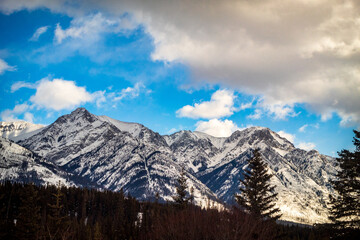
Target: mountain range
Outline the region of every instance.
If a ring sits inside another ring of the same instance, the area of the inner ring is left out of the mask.
[[[315,150],[307,151],[296,148],[293,144],[270,129],[262,127],[253,127],[236,131],[229,137],[217,138],[201,132],[182,131],[163,136],[138,123],[127,123],[104,116],[93,115],[84,108],[79,108],[68,114],[60,117],[53,123],[47,126],[33,124],[22,122],[0,122],[0,180],[8,179],[16,181],[33,181],[44,184],[60,181],[69,186],[94,187],[116,191],[122,190],[142,200],[153,200],[157,194],[164,201],[171,201],[175,191],[176,181],[182,169],[185,169],[189,189],[193,187],[195,203],[205,207],[213,206],[217,207],[234,204],[234,195],[238,193],[239,184],[247,167],[247,161],[252,155],[252,149],[259,148],[263,159],[269,167],[268,171],[272,174],[271,183],[276,186],[278,197],[277,205],[283,214],[282,220],[313,224],[327,222],[327,206],[328,196],[333,190],[329,182],[335,176],[337,169],[335,159],[321,154]]]

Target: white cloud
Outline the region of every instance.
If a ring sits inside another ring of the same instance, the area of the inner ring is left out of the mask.
[[[48,30],[49,26],[42,26],[44,27],[40,27],[37,29],[29,40],[30,41],[38,41],[39,37],[43,34]]]
[[[253,114],[247,116],[248,118],[256,120],[261,118],[263,114],[262,110],[260,109],[255,109]]]
[[[276,132],[280,135],[278,136],[280,136],[286,139],[292,143],[294,143],[295,137],[296,139],[295,135],[291,134],[281,130],[281,131]]]
[[[46,78],[39,82],[36,89],[36,93],[30,99],[36,106],[54,110],[71,109],[83,103],[89,102],[93,100],[93,96],[88,92],[86,91],[85,87],[80,87],[76,86],[75,82],[61,79],[56,79],[50,80]]]
[[[124,61],[125,57],[134,56],[140,52],[138,46],[142,43],[143,39],[137,39],[135,43],[125,45],[108,44],[107,37],[112,36],[128,36],[137,26],[132,18],[131,14],[112,15],[102,13],[97,10],[89,12],[95,12],[97,13],[76,14],[71,21],[69,26],[64,26],[59,23],[54,27],[54,39],[53,44],[48,44],[32,51],[28,58],[40,64],[45,66],[50,63],[57,63],[75,55],[79,55],[89,57],[92,62],[103,63],[109,61]],[[132,45],[132,50],[127,48]]]
[[[301,127],[300,127],[298,131],[300,132],[304,132],[307,130],[305,129],[312,128],[319,129],[320,126],[319,123],[315,123],[317,124],[305,124]]]
[[[122,89],[120,93],[115,97],[113,99],[114,101],[118,101],[123,99],[126,98],[130,98],[130,99],[138,97],[140,93],[146,87],[140,82],[137,83],[133,86],[135,87],[128,87],[124,89]]]
[[[290,108],[297,103],[305,104],[310,110],[322,115],[323,119],[336,112],[343,120],[342,125],[360,125],[360,89],[359,57],[360,51],[360,4],[358,0],[349,0],[345,1],[329,0],[306,1],[302,0],[285,1],[279,0],[257,1],[210,0],[206,4],[201,1],[189,1],[181,2],[174,7],[173,1],[122,0],[86,1],[71,4],[62,0],[47,1],[43,0],[33,1],[21,1],[4,0],[0,7],[3,12],[8,13],[22,9],[32,9],[46,7],[56,12],[63,12],[69,15],[78,17],[96,10],[120,16],[125,12],[132,14],[137,22],[141,24],[154,40],[153,59],[169,62],[180,62],[190,67],[194,77],[198,79],[206,79],[215,83],[222,83],[250,94],[261,96],[268,105],[278,104],[287,108],[275,109],[274,116],[280,118],[292,113]],[[57,35],[63,41],[73,33],[64,30]]]
[[[305,132],[306,128],[310,125],[306,124],[304,125],[303,126],[299,128],[299,132]]]
[[[91,94],[91,96],[93,100],[94,102],[95,100],[96,105],[98,108],[101,107],[102,103],[106,102],[106,92],[105,90],[103,91],[97,91]]]
[[[315,148],[316,146],[314,143],[310,142],[301,142],[296,146],[299,148],[304,150],[309,151]]]
[[[104,17],[102,13],[96,13],[98,14],[87,15],[89,16],[78,17],[71,21],[70,25],[67,29],[63,29],[58,23],[55,30],[55,41],[59,44],[65,40],[69,38],[76,39],[80,39],[86,42],[92,43],[97,41],[101,38],[101,34],[109,32],[116,33],[134,28],[136,26],[127,18],[116,18]]]
[[[169,135],[176,132],[178,130],[175,128],[171,128],[170,130],[165,133]]]
[[[292,143],[295,143],[296,147],[307,151],[314,149],[315,149],[316,145],[314,143],[310,142],[308,142],[296,141],[296,136],[293,134],[291,134],[281,130],[281,131],[276,132],[282,137],[285,138]],[[306,126],[305,124],[303,127]],[[316,125],[313,126],[316,127]]]
[[[187,105],[176,111],[177,117],[187,117],[195,119],[202,118],[208,119],[215,118],[219,118],[232,115],[235,109],[233,105],[234,105],[234,101],[235,97],[233,92],[224,88],[223,90],[219,90],[214,93],[211,97],[211,101],[205,101],[201,103],[195,103],[194,106]]]
[[[28,122],[33,123],[33,121],[34,117],[32,113],[28,112],[25,112],[24,115],[24,120]]]
[[[22,88],[27,88],[36,89],[37,85],[37,84],[21,81],[17,82],[15,82],[11,87],[11,91],[12,93],[17,91],[18,90]]]
[[[0,60],[0,75],[4,73],[6,71],[15,71],[16,69],[16,67],[8,65],[8,63],[1,59]]]
[[[203,132],[216,137],[229,137],[234,131],[239,130],[239,127],[232,121],[227,119],[223,121],[216,119],[212,119],[208,121],[200,121],[196,123],[196,127],[195,131]]]
[[[264,107],[268,114],[269,115],[273,117],[274,119],[279,120],[284,120],[288,117],[293,117],[298,115],[299,114],[295,113],[293,106],[289,105],[275,104],[268,104],[270,105],[265,105],[265,107]]]
[[[243,110],[248,109],[252,107],[253,107],[253,102],[248,102],[250,103],[242,103],[238,110]]]
[[[26,112],[30,107],[28,104],[24,103],[23,104],[19,104],[17,105],[12,109],[7,109],[0,113],[0,114],[2,121],[16,121],[18,120],[17,116],[22,114]]]
[[[275,102],[270,102],[266,101],[262,98],[263,99],[259,99],[258,103],[255,105],[256,109],[255,108],[254,113],[248,116],[247,117],[251,119],[259,119],[264,115],[266,115],[276,120],[285,120],[289,117],[293,117],[297,116],[301,113],[299,112],[297,113],[295,112],[293,104],[286,104]]]

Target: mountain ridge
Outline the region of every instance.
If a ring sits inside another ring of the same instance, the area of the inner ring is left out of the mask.
[[[239,181],[243,176],[243,172],[247,167],[246,161],[251,155],[253,149],[260,148],[264,161],[269,165],[269,170],[273,175],[272,182],[279,193],[278,205],[284,214],[283,219],[293,221],[311,223],[327,221],[326,203],[328,194],[332,191],[329,181],[333,178],[336,172],[335,159],[321,154],[315,150],[307,151],[296,148],[293,144],[268,128],[262,127],[253,127],[237,131],[227,138],[217,138],[205,133],[184,130],[168,135],[161,135],[137,123],[127,123],[104,116],[97,116],[90,113],[84,108],[78,108],[71,113],[60,117],[52,124],[44,128],[36,134],[17,143],[31,150],[70,173],[83,178],[92,183],[102,185],[106,188],[116,191],[123,189],[142,199],[150,199],[156,192],[164,196],[163,200],[170,201],[175,193],[174,186],[182,166],[186,168],[189,185],[195,188],[195,197],[197,204],[205,206],[207,197],[213,201],[218,203],[218,198],[230,204],[234,204],[234,194],[238,192]]]

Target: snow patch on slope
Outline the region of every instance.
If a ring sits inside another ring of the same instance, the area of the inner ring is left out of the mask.
[[[24,121],[17,121],[13,122],[0,122],[0,131],[1,137],[9,139],[13,141],[18,141],[23,140],[32,136],[36,134],[42,130],[45,126],[46,125],[36,124],[31,123]]]
[[[102,121],[108,122],[112,124],[118,128],[121,131],[127,132],[136,137],[138,136],[142,128],[144,128],[144,126],[140,125],[142,124],[125,122],[114,119],[107,116],[97,116],[98,119]]]
[[[51,169],[45,166],[52,164],[47,163],[42,159],[37,156],[32,152],[20,146],[19,145],[1,137],[0,138],[0,179],[5,180],[10,180],[24,182],[39,182],[45,184],[51,184],[55,185],[59,182],[65,186],[69,186],[74,185],[67,180],[63,177],[57,174]]]

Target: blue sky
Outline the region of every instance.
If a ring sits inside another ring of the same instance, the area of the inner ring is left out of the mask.
[[[230,2],[225,6],[217,0],[204,6],[199,3],[181,3],[177,6],[159,1],[150,4],[140,1],[104,1],[100,4],[94,1],[77,1],[72,5],[61,0],[51,1],[5,1],[0,2],[0,82],[1,86],[0,105],[0,117],[2,121],[25,120],[35,123],[50,124],[60,116],[82,106],[97,115],[106,115],[119,120],[140,123],[161,134],[169,134],[183,129],[203,131],[216,136],[229,136],[233,131],[251,126],[267,126],[303,149],[316,149],[322,153],[334,156],[343,148],[352,148],[352,130],[360,127],[360,76],[358,58],[359,54],[360,29],[354,16],[358,16],[359,8],[354,0],[347,5],[321,6],[321,1],[312,5],[299,0],[288,2],[285,6],[293,15],[285,15],[277,1],[271,1],[266,5],[244,1]],[[301,16],[305,12],[310,16]]]

